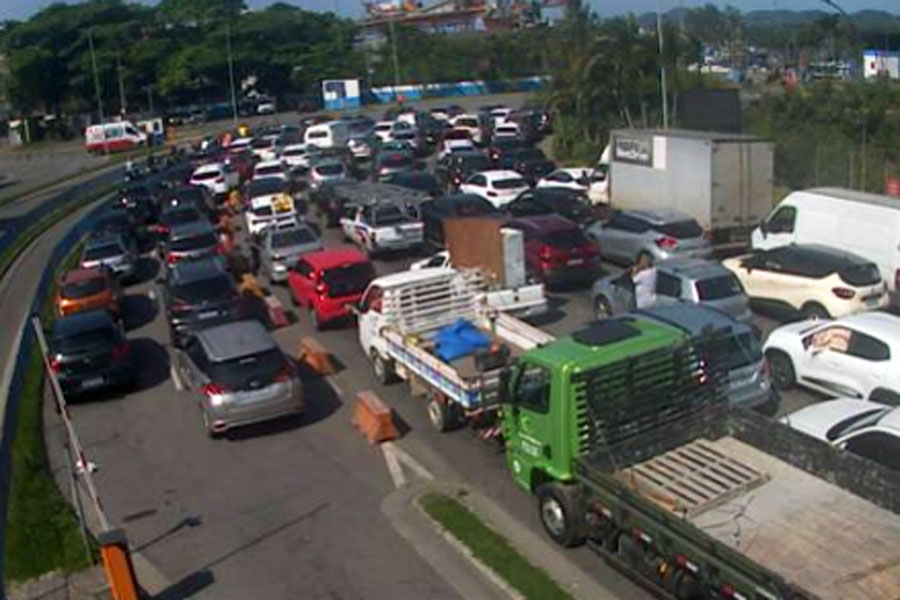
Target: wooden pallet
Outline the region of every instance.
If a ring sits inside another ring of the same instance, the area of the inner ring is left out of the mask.
[[[666,509],[685,518],[689,518],[717,506],[738,495],[767,481],[769,476],[725,453],[714,441],[700,439],[618,472],[617,477],[647,498]]]

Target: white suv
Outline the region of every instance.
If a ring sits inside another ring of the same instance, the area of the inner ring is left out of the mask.
[[[189,184],[193,185],[206,187],[211,194],[218,196],[225,196],[230,190],[238,185],[240,177],[238,172],[234,170],[229,166],[221,163],[213,163],[211,164],[203,165],[194,170],[190,178]]]
[[[724,260],[722,264],[738,277],[754,304],[761,305],[765,304],[785,307],[801,313],[807,318],[832,318],[885,307],[889,300],[886,286],[875,264],[854,254],[819,245],[790,245]]]
[[[772,379],[777,388],[785,390],[799,384],[832,396],[841,396],[895,404],[900,395],[900,317],[881,312],[872,312],[852,315],[836,320],[803,321],[782,326],[772,331],[764,345],[764,352],[769,363]]]

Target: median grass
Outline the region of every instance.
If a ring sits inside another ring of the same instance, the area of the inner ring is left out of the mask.
[[[490,528],[466,507],[456,500],[446,495],[438,493],[429,493],[419,499],[419,503],[426,513],[469,549],[472,554],[504,580],[528,600],[574,600],[574,597],[565,590],[541,569],[533,565],[513,548],[508,540]]]
[[[33,340],[19,404],[14,439],[11,448],[12,467],[5,527],[5,581],[10,582],[23,581],[57,569],[68,573],[89,567],[91,563],[86,553],[77,519],[70,505],[57,486],[48,464],[43,425],[44,375],[41,353],[37,342]],[[57,277],[42,302],[40,312],[45,326],[50,326],[53,317],[52,302]],[[57,274],[69,269],[77,262],[82,244],[77,244],[60,264]]]

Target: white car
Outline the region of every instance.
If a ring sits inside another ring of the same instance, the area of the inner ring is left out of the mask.
[[[407,121],[386,120],[388,121],[380,121],[376,122],[373,128],[373,132],[377,138],[378,137],[381,142],[388,142],[394,139],[393,134],[397,131],[413,129]]]
[[[256,109],[257,115],[268,115],[275,114],[276,110],[276,104],[271,101],[263,102],[257,105]]]
[[[807,320],[782,326],[772,331],[764,345],[764,350],[771,372],[772,380],[778,389],[786,390],[798,384],[831,396],[841,396],[865,400],[882,401],[900,396],[900,317],[881,312],[871,312],[852,315],[836,320]]]
[[[511,139],[518,140],[522,139],[522,134],[521,129],[518,124],[511,122],[501,122],[495,124],[493,132],[493,140],[497,141],[507,139]]]
[[[247,150],[250,150],[254,138],[246,137],[233,139],[228,146],[227,149],[228,154],[239,154]]]
[[[359,245],[370,256],[386,251],[405,250],[421,247],[423,243],[424,227],[422,222],[414,219],[399,206],[392,204],[370,205],[357,207],[355,212],[340,219],[340,224],[345,238]]]
[[[281,136],[277,135],[268,135],[261,138],[254,139],[251,144],[252,152],[257,159],[261,161],[268,161],[275,160],[278,156],[282,147]]]
[[[449,251],[444,250],[438,252],[435,254],[424,259],[421,259],[410,264],[409,270],[419,270],[429,268],[447,268],[451,266],[450,261],[450,256]]]
[[[343,163],[338,160],[322,160],[311,167],[309,175],[309,186],[313,189],[317,189],[325,183],[350,179],[350,175]]]
[[[445,139],[440,144],[437,158],[439,160],[451,154],[459,152],[478,152],[477,148],[471,139]]]
[[[238,185],[240,178],[239,173],[226,164],[220,163],[211,163],[199,167],[194,170],[189,181],[190,185],[201,186],[206,187],[210,193],[216,196],[223,196],[228,194],[230,190]]]
[[[813,404],[794,412],[782,418],[782,422],[795,429],[839,448],[881,464],[895,470],[900,470],[900,408],[874,402],[843,398]]]
[[[554,171],[539,180],[536,185],[537,188],[548,188],[553,187],[570,189],[584,192],[592,204],[605,204],[609,203],[608,192],[608,182],[605,174],[590,168],[561,168]]]
[[[737,275],[753,304],[785,308],[802,313],[807,318],[832,318],[885,307],[889,300],[886,286],[875,264],[856,255],[833,248],[817,245],[790,245],[768,250],[761,250],[753,253],[724,260],[723,265]]]
[[[278,178],[286,182],[288,179],[284,164],[279,160],[272,160],[270,161],[259,161],[254,167],[253,175],[252,179],[255,181],[265,178]]]
[[[283,147],[280,157],[281,161],[290,168],[303,167],[309,168],[311,154],[313,154],[310,147],[306,144],[294,144]]]
[[[520,194],[530,188],[526,180],[519,173],[509,170],[489,170],[471,175],[465,182],[460,185],[459,192],[465,194],[473,194],[483,197],[497,208],[501,208],[513,200]]]
[[[506,123],[506,120],[513,111],[513,108],[503,107],[498,107],[490,111],[490,116],[492,120],[495,129],[499,125]]]
[[[244,188],[248,206],[245,212],[246,230],[252,237],[258,235],[267,227],[278,225],[288,225],[296,222],[298,217],[294,200],[291,196],[286,182],[277,178],[265,178],[258,180],[253,180]]]
[[[450,123],[453,128],[468,131],[472,141],[476,144],[483,144],[487,141],[484,130],[479,119],[478,115],[465,113],[456,116],[450,119]]]

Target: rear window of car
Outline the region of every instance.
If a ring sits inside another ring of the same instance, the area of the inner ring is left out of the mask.
[[[231,279],[226,274],[220,276],[210,277],[182,283],[172,286],[171,293],[175,299],[191,304],[220,299],[227,299],[236,296],[237,291]]]
[[[344,170],[343,165],[339,164],[328,164],[317,166],[315,169],[319,174],[329,176],[342,174]]]
[[[703,234],[703,230],[699,224],[693,220],[686,220],[668,223],[653,228],[657,231],[665,235],[678,239],[687,239],[701,237]]]
[[[412,162],[409,156],[399,155],[392,155],[383,157],[380,163],[382,167],[397,168],[409,166]]]
[[[733,274],[724,274],[719,276],[698,280],[696,286],[698,296],[701,301],[712,301],[743,294],[743,290],[739,281]]]
[[[493,182],[493,187],[496,189],[503,190],[514,189],[523,187],[527,187],[527,182],[522,178],[511,178],[509,179],[497,180]]]
[[[162,219],[169,225],[175,225],[194,222],[203,219],[196,209],[192,208],[188,208],[167,212]]]
[[[541,236],[542,241],[549,246],[561,249],[568,249],[575,248],[590,243],[580,229],[576,228],[571,229],[562,229],[549,232]]]
[[[288,157],[298,157],[303,156],[307,153],[305,149],[289,149],[282,152],[282,155]]]
[[[845,267],[839,270],[839,278],[849,285],[860,286],[876,285],[882,281],[880,273],[877,266],[873,263],[865,263]]]
[[[212,381],[232,390],[243,390],[263,387],[270,384],[278,374],[287,367],[286,359],[280,350],[274,349],[260,353],[219,362],[210,362],[208,366],[208,375]]]
[[[105,278],[101,277],[93,277],[93,278],[71,283],[64,284],[61,289],[61,296],[70,299],[81,299],[101,293],[107,289],[107,283]]]
[[[323,272],[322,278],[328,289],[328,296],[337,297],[358,294],[362,293],[375,276],[375,272],[371,263],[363,262],[334,267]]]
[[[219,177],[221,173],[218,171],[205,171],[201,172],[195,172],[191,178],[198,181],[203,181],[213,179]]]
[[[478,155],[473,156],[465,156],[460,159],[461,165],[465,168],[472,171],[481,171],[490,169],[492,165],[491,161],[486,156]]]
[[[175,197],[184,202],[202,203],[204,199],[203,192],[198,188],[187,188],[176,191]]]
[[[455,127],[461,127],[474,128],[479,126],[477,119],[471,118],[460,118],[455,121]]]
[[[314,242],[316,238],[313,232],[306,228],[299,228],[286,231],[281,231],[273,233],[271,237],[271,243],[273,248],[281,248],[294,246]]]
[[[267,148],[271,147],[275,145],[275,139],[257,139],[252,142],[251,145],[254,149],[258,149]]]
[[[409,220],[406,214],[397,207],[391,206],[386,207],[380,207],[375,210],[371,225],[381,226],[394,225],[403,223]]]
[[[119,341],[119,334],[114,328],[108,327],[102,327],[97,329],[93,329],[76,333],[72,333],[65,336],[54,336],[52,343],[54,351],[63,354],[92,351],[115,346]]]
[[[257,175],[275,175],[283,173],[283,168],[279,166],[273,166],[262,167],[254,170]]]
[[[247,188],[247,194],[251,199],[259,196],[283,193],[286,189],[285,183],[277,179],[262,179],[264,180],[255,181],[250,183]]]
[[[751,331],[733,335],[714,335],[711,339],[701,343],[699,348],[709,362],[714,371],[718,369],[731,370],[759,363],[763,359],[760,345]]]
[[[123,252],[119,244],[115,243],[98,246],[93,246],[87,249],[85,253],[85,260],[92,261],[105,259],[120,256]]]
[[[217,245],[218,240],[213,232],[205,232],[192,236],[173,240],[170,244],[170,249],[177,252],[183,252],[206,248]]]

